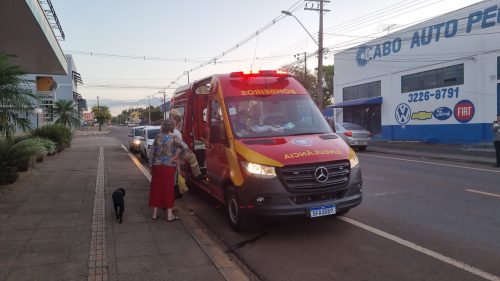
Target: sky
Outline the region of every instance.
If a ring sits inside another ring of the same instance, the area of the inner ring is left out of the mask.
[[[215,0],[209,1],[181,0],[147,0],[143,1],[121,0],[88,0],[84,1],[68,0],[51,0],[66,37],[60,44],[64,53],[72,55],[77,69],[83,79],[83,85],[79,85],[78,91],[87,101],[89,108],[95,105],[98,95],[101,105],[108,105],[113,116],[125,109],[160,104],[163,99],[163,90],[168,101],[175,88],[188,83],[188,71],[190,82],[217,73],[225,73],[250,69],[275,69],[294,62],[303,67],[303,60],[298,62],[294,55],[308,53],[307,68],[312,72],[317,65],[317,57],[312,53],[317,52],[318,47],[306,30],[317,40],[319,27],[319,12],[303,9],[309,1],[299,0]],[[324,65],[334,64],[334,53],[419,22],[479,2],[474,0],[333,0],[325,4],[324,24]],[[281,10],[289,10],[304,26],[306,31],[295,18],[282,14]]]

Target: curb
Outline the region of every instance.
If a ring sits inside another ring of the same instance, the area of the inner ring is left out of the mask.
[[[233,257],[223,249],[226,248],[204,224],[196,215],[189,214],[189,212],[182,201],[177,201],[179,208],[184,218],[190,218],[181,220],[181,222],[191,235],[196,242],[209,258],[217,269],[227,281],[250,281],[251,279],[239,265],[237,258]]]
[[[493,159],[490,161],[486,160],[468,158],[460,157],[454,157],[450,155],[440,155],[424,153],[415,153],[398,150],[392,150],[390,151],[382,149],[376,149],[374,150],[369,148],[366,152],[385,154],[402,156],[415,157],[431,159],[436,160],[442,160],[459,162],[477,164],[490,166],[495,164]]]
[[[229,254],[224,249],[224,245],[210,233],[201,221],[195,216],[189,214],[189,212],[182,201],[176,199],[176,204],[184,219],[180,220],[182,224],[187,230],[195,241],[210,260],[226,281],[249,281],[251,280],[244,270],[239,265],[237,261],[233,260]],[[149,181],[152,181],[149,173],[127,149],[122,143],[121,146]]]

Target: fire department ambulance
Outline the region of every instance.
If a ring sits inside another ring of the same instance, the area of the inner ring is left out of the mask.
[[[225,204],[230,225],[235,231],[239,231],[245,223],[249,215],[279,216],[290,215],[300,215],[312,218],[329,215],[342,214],[361,203],[362,178],[358,159],[354,151],[334,133],[303,86],[295,79],[282,71],[256,71],[247,73],[241,72],[211,76],[177,89],[171,101],[171,108],[177,109],[182,115],[182,129],[183,139],[195,154],[205,176],[200,180],[193,178],[188,164],[182,166],[183,173],[190,185],[195,185]]]

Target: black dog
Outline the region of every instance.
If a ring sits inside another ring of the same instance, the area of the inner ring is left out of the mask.
[[[125,190],[122,188],[118,188],[112,193],[113,205],[115,212],[117,221],[118,219],[120,224],[122,221],[124,211],[124,207],[125,203],[124,200],[125,194]]]

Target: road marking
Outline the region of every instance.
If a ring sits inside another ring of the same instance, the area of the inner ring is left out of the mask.
[[[384,156],[373,155],[361,153],[362,154],[357,154],[359,155],[371,157],[387,159],[404,161],[418,163],[435,165],[448,167],[459,168],[474,170],[481,171],[491,172],[496,173],[500,173],[500,170],[483,169],[456,165],[443,164],[439,163],[429,162],[417,160],[413,160],[401,158],[388,157]]]
[[[106,242],[106,229],[104,183],[104,148],[100,146],[99,158],[95,191],[93,214],[91,225],[91,239],[90,252],[88,264],[89,269],[88,276],[88,280],[100,280],[107,281],[109,276],[108,275],[107,253]]]
[[[500,198],[500,194],[490,193],[476,190],[470,189],[466,189],[465,191],[476,193],[484,195],[491,196],[495,197]]]
[[[401,190],[403,191],[383,192],[376,192],[370,195],[378,197],[379,196],[383,196],[399,194],[405,194],[413,192],[409,190]]]
[[[199,228],[194,221],[186,220],[181,220],[181,222],[189,231],[197,243],[217,268],[224,278],[229,281],[230,280],[246,281],[250,280],[247,276],[231,258],[223,251],[221,247],[215,247],[211,237]],[[150,182],[151,182],[151,177],[150,173],[137,159],[133,154],[129,152],[127,148],[122,144],[122,148],[126,151],[129,156]],[[186,209],[183,205],[182,208]]]
[[[496,281],[500,281],[500,277],[494,275],[459,261],[448,257],[423,247],[416,244],[393,235],[362,223],[344,216],[340,216],[339,219],[356,226],[375,234],[417,251],[424,254],[432,257],[446,263],[488,280]]]
[[[122,147],[136,165],[151,183],[151,177],[150,173],[140,162],[133,154],[129,152],[127,148],[122,144],[121,145]]]

